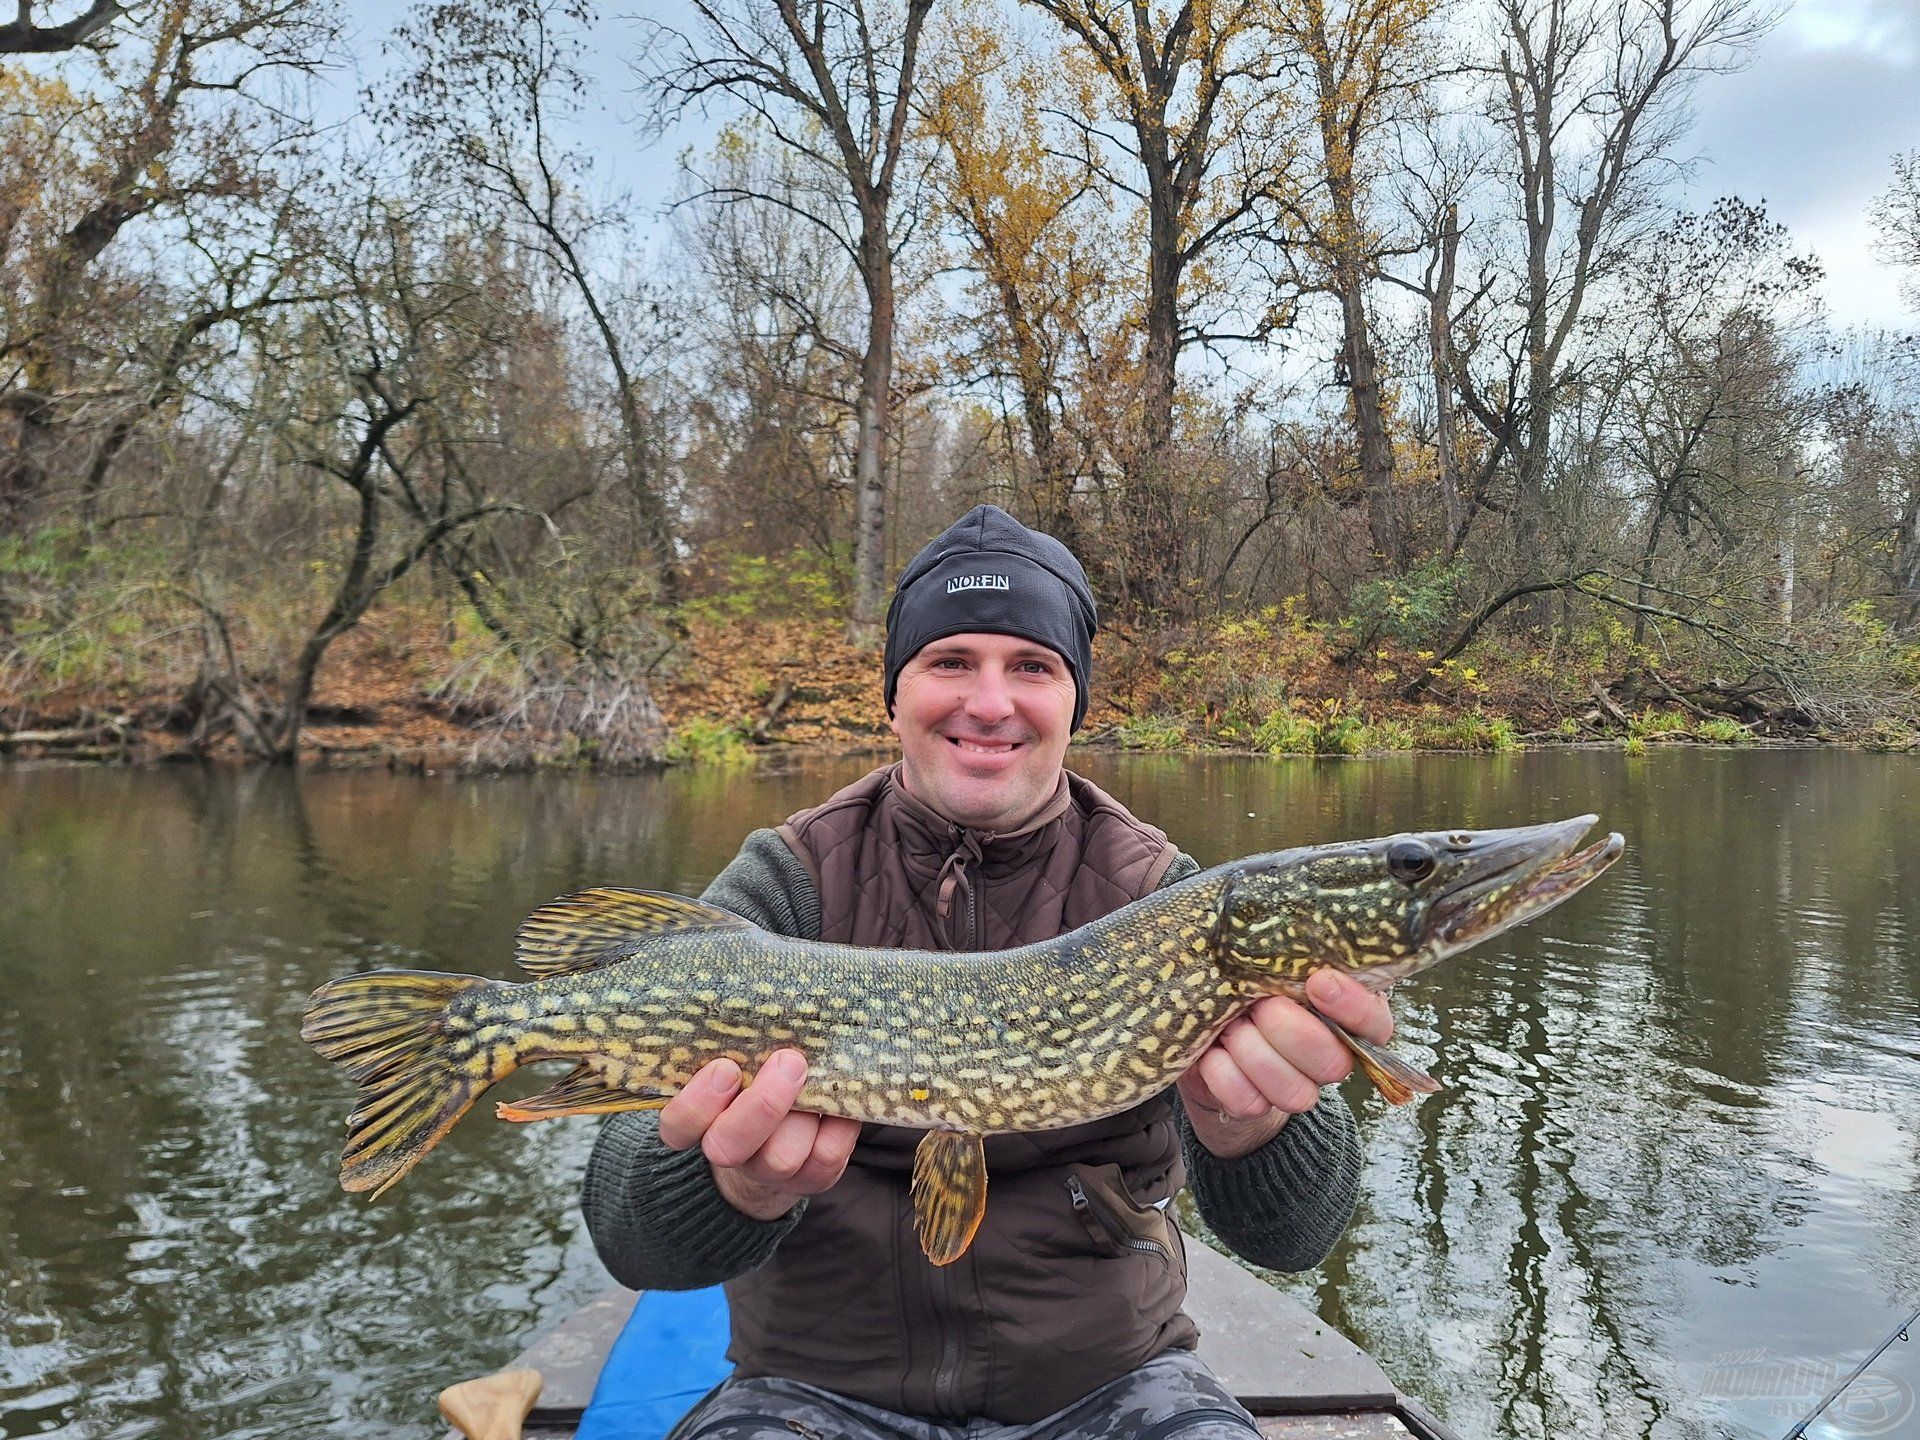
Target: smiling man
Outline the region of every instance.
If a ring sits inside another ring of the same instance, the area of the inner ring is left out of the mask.
[[[917,1132],[795,1112],[806,1058],[783,1050],[744,1088],[732,1062],[714,1062],[659,1113],[611,1117],[589,1163],[582,1206],[599,1253],[614,1276],[639,1289],[727,1285],[734,1373],[679,1424],[674,1440],[911,1437],[915,1440],[1246,1439],[1253,1422],[1194,1355],[1195,1328],[1183,1312],[1185,1256],[1168,1202],[1187,1183],[1215,1233],[1246,1258],[1277,1269],[1307,1269],[1326,1255],[1353,1210],[1360,1156],[1352,1114],[1329,1086],[1350,1072],[1348,1052],[1307,1009],[1272,997],[1232,1024],[1174,1088],[1117,1117],[1057,1131],[989,1137],[986,1151],[994,1199],[970,1249],[950,1267],[927,1265],[914,1238],[908,1184]],[[884,693],[901,758],[746,843],[704,896],[778,933],[850,944],[989,951],[1054,937],[1197,871],[1197,862],[1063,763],[1069,740],[1086,715],[1096,609],[1083,569],[1064,545],[982,505],[937,537],[903,572],[888,617]],[[1384,999],[1325,971],[1309,982],[1315,1005],[1354,1032],[1383,1045],[1393,1030]]]

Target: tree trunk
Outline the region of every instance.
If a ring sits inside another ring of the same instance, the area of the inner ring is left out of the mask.
[[[847,637],[851,643],[873,645],[881,638],[888,598],[885,570],[885,488],[886,432],[890,409],[895,302],[890,254],[883,216],[870,219],[861,243],[862,265],[870,304],[866,351],[862,359],[861,386],[857,407],[854,526],[854,602]]]
[[[1452,351],[1451,310],[1459,242],[1458,206],[1449,204],[1437,243],[1437,272],[1430,292],[1428,324],[1431,369],[1435,393],[1437,474],[1446,528],[1446,543],[1450,554],[1466,524],[1460,495],[1458,438]]]

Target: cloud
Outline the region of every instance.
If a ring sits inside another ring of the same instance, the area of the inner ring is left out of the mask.
[[[1699,206],[1724,193],[1767,202],[1769,211],[1792,230],[1799,247],[1816,249],[1830,270],[1825,296],[1837,321],[1884,323],[1902,314],[1896,271],[1873,260],[1869,206],[1890,183],[1892,154],[1920,146],[1920,8],[1911,0],[1801,0],[1761,44],[1748,69],[1704,80],[1695,93],[1696,127],[1690,140],[1698,158],[1688,191],[1688,202]]]

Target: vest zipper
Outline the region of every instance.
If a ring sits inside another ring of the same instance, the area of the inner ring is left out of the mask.
[[[927,1265],[933,1284],[935,1314],[940,1317],[941,1355],[934,1374],[933,1393],[938,1415],[962,1414],[958,1403],[962,1342],[962,1333],[948,1301],[950,1289],[946,1269]]]
[[[1075,1211],[1091,1214],[1115,1241],[1125,1247],[1141,1253],[1152,1254],[1169,1261],[1171,1257],[1165,1247],[1155,1241],[1130,1235],[1118,1222],[1107,1207],[1087,1192],[1077,1175],[1069,1175],[1065,1181]]]

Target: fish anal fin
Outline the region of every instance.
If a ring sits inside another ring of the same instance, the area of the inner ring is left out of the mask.
[[[540,906],[522,923],[516,935],[516,964],[538,980],[591,969],[626,959],[638,942],[669,933],[748,928],[749,922],[727,910],[674,894],[606,887],[577,892]]]
[[[613,1085],[590,1066],[583,1063],[547,1089],[522,1100],[500,1102],[495,1109],[498,1119],[519,1122],[528,1122],[576,1115],[601,1114],[658,1108],[666,1103],[671,1095],[643,1093]]]
[[[1439,1082],[1385,1048],[1352,1033],[1314,1008],[1313,1012],[1342,1041],[1358,1060],[1365,1074],[1379,1092],[1391,1105],[1408,1104],[1418,1094],[1434,1094],[1441,1088]]]
[[[965,1253],[981,1223],[986,1207],[987,1177],[983,1136],[968,1132],[933,1130],[925,1134],[915,1150],[911,1189],[915,1226],[924,1253],[935,1266],[948,1265]]]

